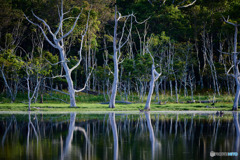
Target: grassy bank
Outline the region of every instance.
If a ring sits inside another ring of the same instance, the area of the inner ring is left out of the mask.
[[[92,95],[80,92],[76,94],[76,101],[79,103],[98,103],[106,101],[108,101],[108,97],[106,94],[105,98],[102,94],[98,95]],[[54,92],[50,94],[47,94],[47,93],[43,95],[43,101],[47,103],[60,103],[69,102],[69,96],[60,93]],[[209,94],[207,92],[205,93],[196,93],[193,98],[194,100],[199,101],[212,101],[213,97],[213,93]],[[234,95],[233,95],[224,94],[219,96],[217,94],[215,97],[215,101],[220,102],[226,103],[230,102],[233,103],[234,97]],[[176,97],[173,93],[172,97],[168,92],[165,94],[160,94],[159,99],[159,100],[163,102],[167,101],[168,103],[172,103],[176,102]],[[135,103],[146,102],[147,98],[147,94],[142,98],[144,99],[139,99],[139,96],[136,94],[132,94],[128,96],[128,100],[127,101],[133,102]],[[21,93],[22,94],[18,94],[16,98],[15,103],[21,103],[25,102],[25,104],[28,100],[26,92],[25,94]],[[0,94],[0,103],[11,103],[11,101],[10,97],[5,94]],[[191,101],[193,97],[189,96],[185,96],[182,94],[178,94],[179,102],[184,102]],[[124,95],[120,96],[119,93],[116,98],[116,100],[126,100]],[[154,94],[153,93],[152,100],[153,103],[158,101],[158,97]],[[40,97],[38,97],[37,101],[39,102],[40,101]]]
[[[69,96],[53,92],[52,94],[44,94],[43,99],[44,104],[38,103],[32,103],[32,111],[75,111],[79,112],[84,111],[138,111],[138,109],[143,109],[145,105],[144,103],[147,99],[146,95],[143,99],[143,104],[138,95],[134,94],[128,97],[128,101],[134,104],[116,104],[116,108],[112,109],[108,108],[108,104],[100,104],[100,102],[109,101],[102,95],[91,95],[83,93],[79,93],[76,95],[77,107],[75,108],[69,108],[69,104],[62,101],[69,102]],[[160,105],[156,104],[158,99],[153,94],[152,99],[151,111],[174,111],[197,110],[202,111],[229,110],[229,112],[232,108],[233,102],[234,97],[231,95],[227,95],[227,94],[215,97],[215,101],[217,101],[213,109],[210,103],[187,103],[187,101],[191,101],[191,96],[179,95],[179,104],[175,103],[176,99],[175,95],[171,96],[168,92],[167,94],[161,94],[159,98],[163,102],[161,103],[167,102],[166,105]],[[27,94],[18,94],[15,103],[11,103],[11,99],[6,95],[0,93],[0,111],[27,111],[28,107],[27,102]],[[211,101],[214,95],[205,93],[206,94],[197,94],[194,96],[194,100],[199,101]],[[118,95],[116,100],[122,100],[124,101],[123,97]],[[39,102],[39,99],[36,101]]]
[[[138,111],[138,109],[143,109],[144,107],[144,103],[124,104],[116,104],[116,108],[112,109],[110,107],[109,109],[107,104],[93,103],[78,103],[76,108],[69,108],[69,104],[57,103],[47,103],[39,104],[41,103],[31,104],[32,111],[74,111],[78,112],[85,111]],[[187,110],[192,111],[190,110],[203,111],[218,111],[216,110],[230,111],[232,108],[232,103],[228,103],[224,102],[226,103],[216,103],[214,107],[207,103],[198,103],[184,104],[168,103],[165,105],[160,105],[152,103],[151,107],[151,111],[182,111]],[[5,104],[0,104],[0,111],[27,111],[28,107],[28,105],[27,104],[19,103],[3,103]]]

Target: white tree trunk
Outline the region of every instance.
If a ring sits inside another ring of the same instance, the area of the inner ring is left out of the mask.
[[[152,70],[151,77],[150,86],[148,95],[145,107],[144,109],[146,110],[150,110],[150,106],[152,94],[153,94],[154,86],[155,81],[158,80],[159,76],[160,78],[161,73],[159,74],[155,69],[154,57],[151,55],[151,53],[147,47],[146,49],[150,55],[152,59],[152,67],[151,72]]]
[[[65,56],[66,58],[65,50],[61,47],[57,48],[59,49],[61,61],[63,61],[62,65],[64,69],[65,73],[65,75],[68,85],[68,90],[70,98],[70,105],[71,107],[75,107],[76,105],[75,95],[75,91],[72,79],[70,70],[67,64],[67,62],[65,62]]]
[[[112,86],[112,91],[110,100],[109,104],[109,108],[115,108],[115,101],[117,92],[118,80],[118,62],[117,51],[118,53],[117,48],[117,28],[118,24],[117,15],[117,8],[115,5],[115,22],[114,31],[113,46],[114,56],[113,54],[114,68],[114,78]]]
[[[129,41],[131,33],[132,27],[132,22],[134,17],[135,21],[136,22],[140,24],[145,22],[146,20],[145,21],[140,23],[136,21],[136,17],[132,14],[127,15],[123,16],[117,11],[117,6],[115,6],[115,14],[114,18],[115,20],[114,31],[113,44],[113,48],[114,56],[113,54],[114,68],[114,80],[112,86],[112,91],[109,106],[109,108],[115,108],[115,100],[117,92],[118,80],[118,69],[119,61],[121,57],[121,48]],[[122,36],[118,39],[117,35],[118,35],[117,31],[118,23],[122,18],[125,18],[123,25],[121,35]],[[123,42],[122,43],[124,36],[125,30],[128,19],[132,20],[131,21],[128,31],[128,36],[127,36],[125,41]],[[117,16],[118,14],[118,18]]]
[[[149,91],[147,99],[146,104],[144,109],[150,109],[151,98],[153,93],[154,88],[155,76],[154,69],[155,71],[154,67],[155,68],[154,64],[152,64],[152,73],[151,78]]]
[[[87,86],[90,76],[92,72],[88,75],[87,79],[83,88],[79,90],[74,89],[73,83],[71,75],[72,71],[77,68],[80,64],[82,59],[82,50],[84,38],[87,32],[90,13],[89,11],[88,16],[88,17],[86,26],[81,36],[81,43],[80,48],[78,52],[79,56],[79,59],[77,63],[71,69],[68,67],[67,60],[66,52],[63,39],[69,36],[74,29],[81,14],[81,13],[76,17],[73,25],[71,29],[65,34],[63,33],[63,29],[64,15],[68,12],[64,13],[63,10],[63,0],[61,2],[61,11],[59,11],[59,19],[60,19],[58,27],[55,33],[53,33],[50,27],[46,22],[46,21],[42,19],[37,16],[32,12],[34,17],[39,21],[45,25],[49,33],[52,37],[51,36],[52,41],[50,40],[43,29],[40,24],[35,23],[30,20],[25,16],[28,21],[34,25],[39,27],[48,43],[53,47],[59,50],[60,57],[61,61],[57,63],[61,63],[61,64],[64,69],[65,73],[64,77],[66,78],[68,84],[68,88],[70,99],[70,107],[76,107],[75,92],[80,92],[84,90]],[[57,76],[59,77],[63,77],[62,74],[61,76]]]
[[[175,80],[175,89],[176,99],[176,103],[178,103],[178,87],[176,74],[174,72]]]
[[[234,64],[233,66],[234,74],[229,74],[234,77],[237,87],[236,91],[235,96],[234,102],[232,110],[235,110],[235,112],[238,108],[238,104],[240,92],[240,78],[239,80],[240,76],[239,69],[238,65],[239,65],[238,55],[239,53],[237,51],[237,42],[238,28],[239,24],[230,22],[223,17],[223,20],[227,23],[234,26],[235,30],[234,37],[234,52],[232,53],[233,59],[233,64]],[[228,72],[232,69],[230,68]],[[231,53],[226,53],[229,54]]]
[[[234,51],[233,55],[234,53],[233,59],[234,57],[234,71],[235,77],[237,88],[235,96],[234,103],[232,110],[237,110],[238,108],[238,104],[240,92],[240,83],[239,76],[240,76],[239,72],[238,63],[239,63],[237,57],[238,59],[237,46],[237,41],[238,27],[239,26],[235,25],[234,43]]]

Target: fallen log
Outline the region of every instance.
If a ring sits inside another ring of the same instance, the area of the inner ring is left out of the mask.
[[[94,95],[98,95],[98,92],[87,90],[86,89],[80,92],[90,94]]]
[[[206,101],[202,100],[204,101],[197,101],[197,103],[214,103],[212,101],[204,100]]]
[[[115,101],[115,103],[126,104],[133,104],[131,102],[123,101]],[[102,104],[109,104],[109,102],[101,102],[103,103],[99,103]]]

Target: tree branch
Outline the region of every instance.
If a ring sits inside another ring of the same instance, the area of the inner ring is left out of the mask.
[[[75,92],[80,92],[84,90],[86,89],[84,88],[86,88],[91,75],[94,69],[95,64],[94,64],[92,69],[88,76],[84,86],[83,88],[79,90],[75,90]]]
[[[76,68],[79,66],[82,60],[82,50],[84,38],[87,32],[88,28],[90,13],[90,12],[89,10],[87,22],[84,33],[82,35],[80,48],[78,52],[79,54],[79,60],[77,64],[70,69],[70,73]]]
[[[197,0],[195,0],[191,3],[183,6],[178,7],[178,9],[185,8],[186,8],[193,5]]]
[[[223,20],[227,23],[232,25],[236,27],[238,27],[240,24],[234,23],[228,21],[229,19],[229,15],[227,19],[227,21],[224,16],[222,16]]]
[[[33,16],[43,23],[44,23],[44,24],[47,28],[50,34],[54,37],[55,36],[52,32],[50,26],[42,19],[34,14],[33,10],[32,12]]]
[[[84,9],[82,9],[78,16],[77,16],[73,26],[72,26],[71,30],[70,30],[64,35],[58,39],[57,40],[58,43],[60,41],[69,35],[74,29],[81,14],[83,10]],[[62,25],[62,22],[60,22],[60,25]]]
[[[39,27],[43,34],[46,39],[49,43],[50,44],[55,48],[57,48],[57,46],[51,42],[47,36],[46,35],[42,27],[38,24],[33,22],[29,19],[28,18],[24,13],[25,18],[32,24]]]

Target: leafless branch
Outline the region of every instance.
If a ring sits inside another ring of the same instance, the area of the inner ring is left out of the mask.
[[[57,46],[50,41],[42,27],[38,24],[33,22],[24,14],[25,18],[32,24],[39,27],[43,34],[46,39],[49,43],[50,44],[55,48],[57,48]]]
[[[51,30],[50,26],[42,19],[40,17],[36,16],[34,12],[32,11],[33,16],[43,23],[47,28],[49,32],[53,37],[54,35]]]
[[[83,88],[78,90],[75,89],[75,92],[80,92],[84,90],[85,90],[85,89],[87,86],[89,80],[94,69],[94,66],[97,64],[94,64],[91,71],[88,76],[85,83]]]
[[[81,15],[83,8],[77,17],[76,17],[76,19],[71,29],[65,34],[61,37],[59,39],[57,39],[58,42],[60,41],[69,35],[74,29],[80,16]],[[61,22],[60,22],[61,23]],[[61,25],[62,25],[62,24]]]
[[[82,60],[82,50],[84,38],[87,32],[89,23],[90,12],[89,10],[87,22],[84,33],[82,35],[80,48],[78,52],[79,54],[79,60],[77,64],[70,69],[70,73],[71,72],[80,65],[80,64]]]
[[[192,3],[182,6],[178,7],[178,9],[185,8],[192,6],[194,4],[196,4],[194,3],[198,0],[194,0]]]

